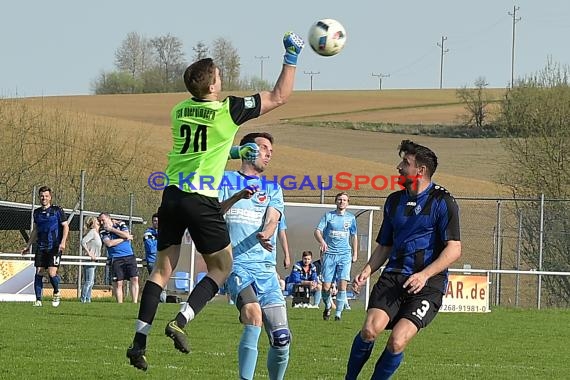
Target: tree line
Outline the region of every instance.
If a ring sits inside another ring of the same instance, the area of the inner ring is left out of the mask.
[[[457,90],[457,97],[465,106],[464,124],[482,136],[491,135],[499,136],[508,158],[505,162],[498,163],[502,168],[498,182],[508,188],[516,201],[516,210],[522,229],[521,256],[530,267],[550,271],[570,271],[570,81],[570,67],[548,60],[546,66],[537,72],[518,79],[505,93],[503,99],[497,102],[498,108],[495,115],[488,107],[492,102],[485,91],[488,82],[482,77],[477,78],[474,88],[463,87]],[[570,282],[566,276],[544,276],[544,282],[547,292],[545,296],[547,305],[570,306]],[[542,193],[548,201],[544,205],[543,225],[540,224],[540,202],[538,198]],[[534,202],[521,201],[529,198],[538,200]]]
[[[101,71],[92,83],[92,92],[97,95],[104,94],[126,94],[180,92],[186,91],[183,79],[184,70],[190,63],[203,58],[209,57],[213,58],[220,70],[225,91],[253,90],[257,91],[270,89],[272,84],[256,76],[246,77],[241,77],[241,58],[230,40],[221,37],[214,39],[209,46],[202,40],[192,47],[193,54],[190,61],[186,59],[182,40],[170,33],[152,38],[148,38],[136,32],[129,32],[115,51],[115,69],[110,71]]]

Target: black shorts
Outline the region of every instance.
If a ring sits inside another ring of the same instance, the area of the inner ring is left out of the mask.
[[[436,316],[442,303],[443,295],[440,290],[426,286],[417,294],[411,294],[402,286],[409,276],[395,273],[383,272],[375,285],[371,293],[368,308],[374,308],[384,310],[388,315],[390,319],[386,329],[392,329],[395,324],[402,318],[406,318],[416,325],[418,330],[427,326]]]
[[[182,191],[176,186],[169,186],[163,191],[162,200],[158,213],[160,227],[158,233],[158,250],[161,251],[172,245],[180,245],[185,230],[188,229],[198,252],[202,254],[210,254],[218,251],[231,244],[226,224],[221,211],[221,205],[217,198],[209,197],[196,193],[190,193]]]
[[[39,249],[36,253],[34,259],[35,267],[39,267],[44,268],[54,267],[58,268],[60,266],[60,262],[62,254],[59,250],[59,246],[55,246],[55,247],[49,250],[45,249]]]
[[[112,265],[113,281],[122,281],[126,279],[130,279],[134,277],[138,277],[138,271],[136,258],[133,254],[129,256],[121,257],[112,260]]]

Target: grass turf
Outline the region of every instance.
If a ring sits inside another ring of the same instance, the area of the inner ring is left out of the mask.
[[[54,378],[61,379],[134,379],[143,377],[147,379],[228,379],[237,378],[237,356],[236,349],[241,331],[236,309],[218,296],[188,327],[192,352],[187,356],[173,349],[171,340],[162,335],[164,326],[178,311],[177,304],[161,304],[155,320],[147,351],[150,368],[145,374],[128,365],[125,352],[132,338],[138,305],[95,302],[88,304],[64,300],[59,308],[53,308],[47,299],[42,308],[33,308],[30,303],[1,303],[0,379]],[[567,327],[570,322],[570,310],[530,310],[495,309],[489,314],[440,314],[431,325],[417,336],[407,348],[403,362],[394,378],[399,379],[566,379],[570,370],[570,350],[567,345]],[[286,378],[305,379],[342,379],[351,343],[364,318],[363,305],[355,302],[351,311],[345,311],[341,322],[321,320],[322,309],[288,309],[293,339],[290,362]],[[266,336],[262,333],[259,344],[260,350],[255,378],[268,378],[265,363],[268,344]],[[386,332],[379,337],[370,359],[359,378],[368,379],[387,338]]]

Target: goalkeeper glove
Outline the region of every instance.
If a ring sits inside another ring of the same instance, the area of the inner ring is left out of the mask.
[[[285,48],[285,52],[284,59],[283,63],[292,66],[296,66],[297,62],[297,58],[304,46],[304,41],[300,36],[293,32],[286,32],[283,38],[283,43]]]
[[[240,146],[232,146],[230,150],[229,159],[242,159],[253,162],[258,158],[259,154],[259,148],[257,144],[253,143],[247,143]]]

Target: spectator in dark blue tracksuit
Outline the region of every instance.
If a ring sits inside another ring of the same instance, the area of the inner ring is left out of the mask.
[[[157,259],[158,230],[158,214],[156,213],[152,215],[152,226],[148,228],[145,232],[143,236],[144,247],[145,251],[145,257],[147,264],[147,269],[149,274],[151,274]]]

